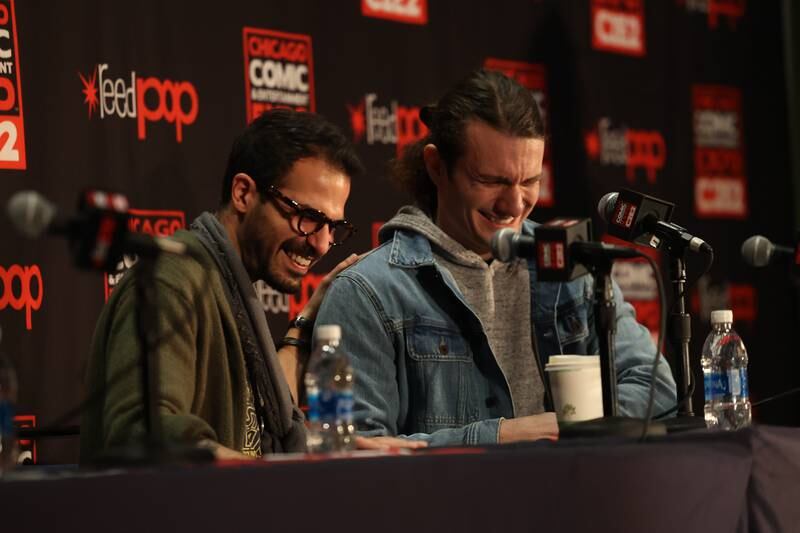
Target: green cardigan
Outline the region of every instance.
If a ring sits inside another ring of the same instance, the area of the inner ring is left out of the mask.
[[[245,440],[248,403],[252,405],[245,361],[235,320],[229,305],[221,277],[212,257],[195,236],[182,230],[173,237],[188,245],[192,257],[164,255],[158,259],[154,273],[157,316],[152,318],[158,337],[157,349],[160,377],[159,409],[165,441],[190,443],[210,439],[234,450],[243,451]],[[99,391],[99,400],[91,403],[84,412],[81,428],[81,462],[89,462],[100,452],[111,448],[140,442],[144,429],[140,391],[139,352],[135,320],[135,276],[130,274],[123,277],[101,313],[93,338],[87,372],[89,398]]]

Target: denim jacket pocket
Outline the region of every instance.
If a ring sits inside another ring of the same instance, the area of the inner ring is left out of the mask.
[[[406,336],[406,348],[411,359],[418,361],[463,362],[471,362],[471,356],[467,342],[458,331],[444,324],[426,320],[417,320]]]
[[[542,364],[546,364],[551,355],[562,353],[582,354],[587,352],[590,336],[587,307],[588,303],[584,301],[580,303],[570,302],[558,307],[555,322],[552,316],[538,316],[535,325],[540,335],[539,347]]]
[[[559,309],[556,324],[559,339],[562,345],[574,344],[585,339],[589,336],[588,322],[586,304],[580,304],[563,309]]]
[[[430,433],[439,429],[451,427],[459,427],[466,423],[469,392],[466,385],[467,376],[471,375],[473,363],[471,350],[467,341],[455,327],[441,322],[424,319],[417,319],[405,329],[405,341],[408,360],[408,373],[409,397],[414,399],[410,406],[409,419],[410,425],[414,432]]]

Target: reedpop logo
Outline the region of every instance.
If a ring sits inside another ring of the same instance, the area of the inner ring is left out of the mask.
[[[274,289],[261,280],[256,281],[253,285],[264,312],[273,315],[287,313],[290,321],[297,316],[304,308],[325,276],[325,274],[305,274],[301,283],[299,294],[285,294]]]
[[[413,106],[400,106],[396,100],[392,100],[386,105],[377,104],[378,96],[374,93],[368,93],[361,102],[355,105],[347,104],[355,144],[366,140],[367,145],[380,144],[395,144],[399,156],[405,146],[424,137],[428,133],[428,129],[419,118],[419,107]]]
[[[2,286],[0,293],[0,312],[8,307],[16,311],[20,311],[24,309],[26,329],[32,330],[32,312],[39,310],[42,304],[44,295],[42,274],[38,265],[25,266],[13,265],[7,268],[0,266],[0,282]]]
[[[276,314],[287,313],[289,321],[294,319],[304,308],[313,294],[324,278],[325,274],[317,274],[309,273],[302,278],[300,292],[296,295],[289,295],[279,292],[260,280],[254,283],[254,288],[265,312],[271,314]]]
[[[590,159],[599,161],[602,165],[621,166],[626,167],[626,178],[628,182],[634,183],[637,169],[643,169],[649,183],[654,184],[657,180],[657,174],[665,165],[667,152],[666,145],[663,135],[655,130],[641,130],[628,128],[623,125],[615,127],[609,118],[603,117],[597,123],[595,128],[585,133],[584,140],[586,152]]]
[[[264,312],[272,315],[276,315],[286,313],[289,320],[294,319],[304,308],[313,294],[324,278],[325,274],[317,274],[309,273],[302,278],[300,292],[296,295],[289,295],[276,290],[261,280],[256,281],[253,285],[257,296],[262,305]]]
[[[89,119],[97,112],[102,120],[111,117],[137,119],[138,139],[145,140],[147,133],[147,123],[162,121],[175,125],[176,142],[182,142],[183,134],[183,127],[195,123],[199,109],[199,98],[194,85],[187,81],[162,80],[154,77],[137,77],[136,72],[132,71],[124,77],[113,78],[108,75],[109,64],[103,63],[97,65],[88,76],[78,73],[83,86],[84,102],[87,106]]]

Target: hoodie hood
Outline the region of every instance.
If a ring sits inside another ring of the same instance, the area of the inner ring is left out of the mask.
[[[379,231],[379,239],[381,243],[392,239],[396,230],[402,230],[422,235],[430,242],[435,253],[454,263],[464,266],[485,269],[487,265],[486,261],[473,251],[469,250],[453,239],[434,223],[428,214],[416,206],[402,206],[396,215],[381,227]]]

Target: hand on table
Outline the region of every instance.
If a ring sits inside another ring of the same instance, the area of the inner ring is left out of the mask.
[[[395,437],[382,436],[372,437],[366,437],[356,436],[356,448],[361,449],[386,450],[394,448],[416,449],[420,448],[424,448],[428,446],[427,442],[421,441],[403,439]]]
[[[503,419],[500,424],[499,435],[498,442],[503,443],[544,439],[557,440],[559,431],[555,413],[549,412],[510,419]]]

